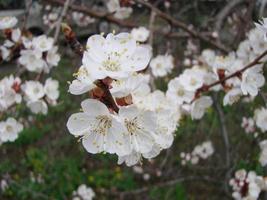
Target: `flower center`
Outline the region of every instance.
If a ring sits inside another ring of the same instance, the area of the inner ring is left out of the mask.
[[[6,126],[6,131],[9,133],[13,131],[13,127],[9,125]]]
[[[180,96],[184,96],[185,92],[183,89],[179,89],[177,92],[177,95]]]
[[[194,84],[195,86],[197,82],[196,79],[192,78],[191,77],[190,84],[194,86]]]
[[[131,120],[127,119],[124,120],[125,125],[129,133],[132,135],[138,131],[136,130],[140,130],[141,129],[138,125],[137,119],[135,116],[135,118]]]
[[[103,62],[103,67],[108,71],[119,71],[120,69],[120,63],[119,65],[118,61],[116,61],[108,59],[109,60],[107,60]]]
[[[108,129],[112,127],[112,121],[109,117],[104,115],[102,117],[101,115],[96,117],[97,122],[95,127],[93,128],[93,132],[97,133],[98,134],[106,135]]]
[[[34,88],[33,92],[36,94],[39,93],[39,88]]]

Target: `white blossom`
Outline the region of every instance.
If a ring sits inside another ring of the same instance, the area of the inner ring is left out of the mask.
[[[92,188],[88,187],[84,184],[83,184],[79,186],[77,190],[78,191],[74,191],[73,193],[73,197],[72,200],[91,200],[95,197],[95,193]]]
[[[207,108],[208,108],[212,105],[213,101],[212,101],[211,97],[207,96],[204,96],[200,97],[201,98],[195,100],[192,105],[191,110],[191,115],[192,119],[198,119],[202,118]]]
[[[46,102],[43,100],[36,100],[34,101],[28,101],[27,103],[27,107],[29,107],[32,113],[37,114],[42,114],[46,115],[48,111],[48,108]]]
[[[121,156],[126,155],[130,153],[130,147],[129,142],[130,141],[126,140],[125,133],[126,131],[122,124],[115,115],[110,114],[108,108],[102,103],[96,100],[92,99],[87,99],[82,102],[81,105],[83,112],[72,114],[69,119],[67,123],[68,130],[75,136],[82,136],[82,143],[86,150],[91,153],[95,154],[96,153],[106,152],[111,153],[115,153]]]
[[[255,110],[254,114],[254,118],[256,123],[256,126],[261,129],[262,132],[266,132],[267,130],[267,109],[262,107],[262,108]]]
[[[18,21],[16,17],[6,16],[4,17],[0,17],[0,30],[2,30],[12,28],[16,25]]]
[[[33,44],[34,49],[38,50],[42,52],[45,52],[51,50],[53,46],[54,40],[53,38],[49,37],[48,37],[45,35],[40,35],[42,36],[34,37],[32,41],[32,46]]]
[[[137,28],[133,28],[131,32],[131,34],[133,38],[134,39],[139,42],[143,42],[147,41],[147,40],[149,36],[150,32],[147,28],[143,27],[139,27]]]
[[[267,18],[263,18],[259,23],[255,23],[256,27],[263,32],[264,40],[267,41]]]
[[[3,111],[7,109],[11,106],[16,103],[20,103],[22,99],[21,95],[16,91],[16,87],[18,87],[19,90],[19,86],[21,82],[20,78],[16,77],[15,79],[13,75],[6,77],[0,81],[0,111]]]
[[[183,102],[190,103],[193,99],[195,95],[195,92],[186,90],[185,86],[181,83],[181,81],[178,77],[173,79],[168,83],[168,89],[166,93],[167,97],[174,102],[179,105],[183,103]]]
[[[72,18],[73,20],[77,25],[81,27],[85,27],[89,25],[90,24],[95,22],[95,18],[93,18],[84,14],[85,13],[77,12],[72,12]]]
[[[23,125],[15,120],[15,119],[10,117],[5,121],[1,121],[0,124],[0,140],[3,142],[12,142],[18,138],[18,134],[23,130]]]
[[[156,77],[161,77],[165,76],[169,73],[171,72],[171,71],[174,67],[174,60],[172,56],[170,55],[159,55],[157,56],[151,60],[150,65],[150,66],[152,70],[152,74]]]
[[[47,62],[50,67],[55,66],[57,66],[59,61],[60,61],[60,55],[56,52],[58,51],[58,47],[55,46],[51,48],[47,53],[46,60]]]
[[[54,100],[54,101],[58,99],[59,95],[59,89],[58,91],[59,83],[57,80],[53,80],[52,78],[48,78],[45,83],[44,87],[44,91],[46,95],[50,100]]]
[[[261,69],[258,67],[254,67],[247,70],[242,74],[242,78],[241,89],[244,95],[246,95],[248,94],[252,96],[256,96],[258,93],[259,88],[263,86],[265,82],[265,79],[261,72]]]
[[[228,91],[224,97],[223,101],[223,105],[225,106],[228,105],[232,105],[238,101],[242,95],[242,92],[240,88],[232,88],[232,89]]]
[[[26,81],[21,87],[25,94],[25,97],[27,101],[31,101],[33,102],[38,100],[44,97],[45,93],[43,85],[39,82],[37,81]]]
[[[90,37],[87,42],[86,50],[84,54],[82,59],[83,65],[87,71],[91,76],[93,80],[100,79],[107,77],[113,78],[115,79],[128,77],[132,72],[143,70],[147,65],[150,59],[150,51],[148,48],[137,45],[135,40],[131,36],[129,33],[121,33],[117,35],[108,34],[106,38],[100,35],[95,35]]]
[[[40,73],[44,68],[46,64],[44,60],[42,58],[42,52],[38,50],[33,50],[27,49],[29,50],[22,50],[20,51],[20,55],[21,55],[18,60],[21,65],[25,66],[26,69],[32,72],[38,72]]]
[[[131,147],[134,150],[139,153],[147,153],[152,150],[153,143],[153,139],[152,134],[155,133],[156,129],[156,117],[154,113],[150,111],[146,111],[139,109],[136,106],[132,105],[125,107],[121,107],[119,111],[119,116],[127,130],[127,140],[130,141]]]

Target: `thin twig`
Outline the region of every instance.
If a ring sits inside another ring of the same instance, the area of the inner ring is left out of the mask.
[[[154,6],[146,2],[140,0],[136,0],[137,2],[142,4],[146,6],[156,12],[157,15],[162,18],[169,22],[174,26],[180,28],[191,35],[191,36],[199,39],[209,44],[226,53],[229,52],[229,49],[225,47],[220,43],[212,40],[199,32],[196,31],[192,29],[188,28],[188,26],[182,22],[177,20],[173,18],[169,15],[161,11]],[[117,25],[126,27],[131,28],[138,27],[138,24],[135,23],[131,21],[118,19],[108,13],[100,11],[95,11],[87,7],[73,4],[69,6],[69,8],[75,11],[81,12],[90,16],[93,17],[111,22],[117,24]],[[63,6],[65,2],[64,0],[46,0],[46,2],[50,2],[50,3]],[[159,31],[154,31],[157,33],[161,34],[163,33]],[[164,36],[168,37],[168,34],[163,34]]]
[[[183,22],[176,19],[160,10],[151,4],[142,0],[135,0],[136,2],[141,4],[154,11],[157,15],[158,16],[167,21],[173,26],[177,27],[183,30],[188,33],[193,37],[197,38],[211,45],[224,52],[224,53],[228,53],[229,51],[229,49],[225,47],[225,46],[218,42],[214,41],[209,38],[208,38],[195,30],[190,28]]]
[[[54,36],[54,42],[55,44],[58,38],[61,26],[61,24],[63,20],[63,19],[66,15],[68,10],[68,8],[70,4],[71,0],[66,0],[61,14],[57,22],[56,23],[56,28]]]
[[[225,118],[224,113],[218,101],[218,99],[217,95],[213,95],[214,106],[219,118],[221,132],[223,139],[225,147],[225,156],[226,164],[225,162],[227,169],[230,165],[230,146],[228,132],[226,126]]]
[[[229,1],[217,15],[216,18],[216,25],[215,30],[219,33],[222,27],[223,23],[232,10],[238,5],[244,1],[246,0],[231,0],[233,1]]]
[[[267,50],[265,51],[257,57],[250,63],[245,66],[241,69],[231,74],[230,75],[223,78],[208,85],[204,85],[200,88],[198,89],[196,93],[198,94],[202,92],[206,92],[210,90],[209,89],[217,85],[224,83],[229,79],[234,78],[232,77],[237,77],[241,75],[242,75],[243,72],[250,68],[256,66],[254,65],[260,64],[261,59],[265,57],[267,54]]]

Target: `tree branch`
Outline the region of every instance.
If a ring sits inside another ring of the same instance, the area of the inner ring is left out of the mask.
[[[157,15],[158,16],[167,21],[172,25],[181,29],[188,33],[193,37],[197,38],[219,49],[225,53],[229,53],[229,49],[224,46],[220,43],[212,40],[209,38],[208,38],[195,30],[190,28],[184,23],[176,19],[160,10],[151,4],[142,0],[135,0],[136,2],[141,4],[154,11]]]
[[[261,59],[265,57],[267,54],[267,50],[262,53],[262,54],[257,57],[250,63],[245,66],[241,69],[231,74],[230,75],[223,78],[208,85],[203,85],[201,88],[197,89],[196,94],[200,94],[202,92],[206,92],[211,88],[217,85],[224,83],[225,81],[234,77],[238,77],[238,76],[242,75],[243,72],[252,67],[260,63]]]

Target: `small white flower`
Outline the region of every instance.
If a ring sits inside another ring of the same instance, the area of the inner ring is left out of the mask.
[[[178,105],[181,105],[183,102],[190,103],[193,99],[195,95],[195,92],[186,90],[184,85],[181,82],[180,78],[173,78],[168,84],[168,89],[166,93],[167,97]]]
[[[125,78],[129,76],[133,72],[139,71],[144,69],[147,65],[150,59],[150,51],[148,48],[137,45],[135,40],[133,39],[129,33],[121,33],[117,35],[109,34],[105,38],[100,35],[95,35],[90,37],[87,42],[87,48],[84,54],[82,59],[83,65],[91,76],[93,81],[97,79],[102,79],[106,77],[115,78],[113,79],[121,78]]]
[[[87,16],[83,13],[79,12],[72,12],[72,18],[75,23],[79,26],[81,27],[85,27],[94,22],[95,22],[95,19],[89,16]]]
[[[262,166],[266,166],[267,164],[267,148],[263,148],[260,154],[259,161]]]
[[[198,119],[202,118],[205,112],[205,110],[211,106],[213,102],[211,98],[212,97],[207,96],[203,96],[193,102],[191,109],[191,118],[194,119]]]
[[[121,8],[117,9],[114,15],[115,18],[123,20],[121,19],[124,19],[129,18],[133,11],[134,10],[130,7],[119,7]]]
[[[26,96],[26,100],[28,101],[32,101],[33,102],[38,100],[44,97],[45,94],[43,85],[40,82],[36,81],[26,81],[21,87],[24,92]]]
[[[3,111],[7,109],[11,106],[16,103],[20,103],[22,98],[20,94],[18,94],[16,90],[15,91],[14,86],[19,86],[21,82],[20,78],[14,78],[12,74],[11,76],[7,77],[6,77],[0,81],[0,111]]]
[[[141,161],[141,154],[134,151],[133,152],[127,155],[123,156],[119,156],[118,158],[118,162],[117,162],[119,165],[125,162],[125,164],[129,167],[135,165]]]
[[[92,79],[91,75],[87,69],[83,66],[81,66],[78,71],[75,75],[77,79],[78,80],[73,80],[69,87],[69,91],[71,94],[78,95],[82,94],[86,92],[87,92],[95,87],[94,83],[93,82],[93,77]]]
[[[2,179],[0,183],[0,187],[2,192],[3,192],[7,191],[5,190],[8,189],[9,186],[6,180],[4,179]]]
[[[198,68],[193,68],[191,69],[186,69],[180,77],[179,76],[180,81],[184,86],[186,90],[191,91],[195,91],[203,85],[204,79],[204,72],[201,70],[196,69]]]
[[[1,56],[3,60],[9,60],[10,52],[10,50],[4,46],[0,46]]]
[[[12,142],[17,139],[18,135],[23,129],[23,125],[15,120],[14,118],[9,118],[5,121],[0,122],[0,140],[3,142],[8,142],[8,141]]]
[[[12,28],[16,25],[18,21],[16,17],[4,16],[6,17],[0,17],[0,30],[2,30]]]
[[[42,100],[36,100],[34,101],[28,101],[27,103],[27,107],[29,107],[32,113],[37,114],[42,114],[46,115],[48,111],[48,108],[46,102]]]
[[[131,32],[132,37],[137,41],[139,42],[143,42],[147,41],[147,40],[149,36],[150,32],[147,28],[143,27],[138,27],[140,28],[133,28]]]
[[[267,130],[267,109],[265,108],[262,108],[255,110],[254,114],[254,118],[256,123],[256,126],[261,129],[262,132],[266,132]]]
[[[125,129],[120,121],[118,121],[117,117],[111,114],[106,106],[102,103],[97,100],[91,99],[87,99],[82,102],[81,105],[83,112],[72,114],[67,122],[67,126],[70,133],[76,136],[82,136],[82,143],[87,151],[94,154],[103,152],[114,153],[121,156],[126,155],[130,153],[130,148],[129,141],[125,137]]]
[[[225,106],[227,105],[231,105],[235,103],[239,100],[242,95],[242,92],[240,88],[232,88],[232,89],[228,91],[224,97],[223,101],[223,105]]]
[[[213,66],[213,64],[215,60],[215,53],[214,51],[209,49],[206,49],[202,51],[201,57],[202,61],[203,61],[210,66]]]
[[[255,23],[256,27],[263,32],[264,39],[267,43],[267,18],[263,18],[259,23]]]
[[[58,47],[54,46],[56,47],[52,47],[47,53],[46,59],[47,63],[51,66],[57,66],[59,61],[60,61],[60,55],[56,52],[58,51]]]
[[[56,80],[51,79],[53,78],[48,78],[45,83],[44,87],[44,91],[47,97],[52,100],[57,100],[59,96],[59,92],[58,88],[59,86],[59,82]]]
[[[255,131],[255,122],[252,118],[248,118],[244,117],[243,116],[242,121],[241,127],[244,128],[246,133],[251,133]]]
[[[259,55],[266,50],[267,46],[267,44],[264,38],[266,34],[266,32],[264,32],[261,30],[257,28],[258,29],[253,29],[249,32],[248,37],[249,42],[251,47],[252,47],[253,51],[252,51],[254,54],[254,58],[256,53],[256,55]],[[250,57],[251,55],[253,53],[250,53]]]
[[[106,5],[109,12],[111,12],[111,13],[116,11],[116,10],[120,8],[120,4],[119,0],[108,0]]]
[[[110,91],[114,97],[118,97],[119,98],[124,97],[130,94],[132,94],[134,95],[140,87],[141,84],[143,84],[147,83],[147,78],[145,75],[141,74],[134,74],[125,79],[113,80],[111,84],[112,87]]]
[[[13,42],[18,42],[21,37],[21,31],[18,27],[17,29],[13,29],[11,34],[11,38]]]
[[[171,55],[158,55],[158,56],[152,59],[150,63],[150,66],[152,70],[152,74],[156,77],[162,77],[166,75],[171,72],[171,71],[174,67],[173,58]]]
[[[154,113],[150,111],[146,111],[139,109],[136,106],[132,105],[131,106],[125,107],[120,108],[119,112],[119,116],[127,130],[127,137],[131,144],[131,148],[137,152],[140,153],[147,153],[152,150],[153,144],[154,142],[152,134],[155,133],[156,129],[156,117]]]
[[[252,96],[256,96],[258,93],[259,88],[263,86],[265,82],[265,79],[261,72],[261,69],[258,67],[254,67],[247,70],[242,74],[242,78],[241,89],[244,95],[246,95],[248,94]]]
[[[35,72],[41,72],[44,68],[46,64],[42,58],[42,52],[37,50],[22,50],[21,49],[20,54],[21,55],[18,60],[21,65],[25,66],[28,71]]]
[[[83,184],[79,186],[76,192],[75,190],[73,193],[74,198],[73,196],[73,200],[76,198],[78,198],[80,200],[91,200],[95,197],[95,193],[92,188],[88,187],[84,184]],[[81,198],[83,199],[80,199]]]
[[[53,46],[54,40],[53,38],[49,37],[46,36],[46,35],[42,35],[34,38],[33,37],[32,44],[34,48],[35,49],[40,50],[38,51],[45,52],[51,50]]]

